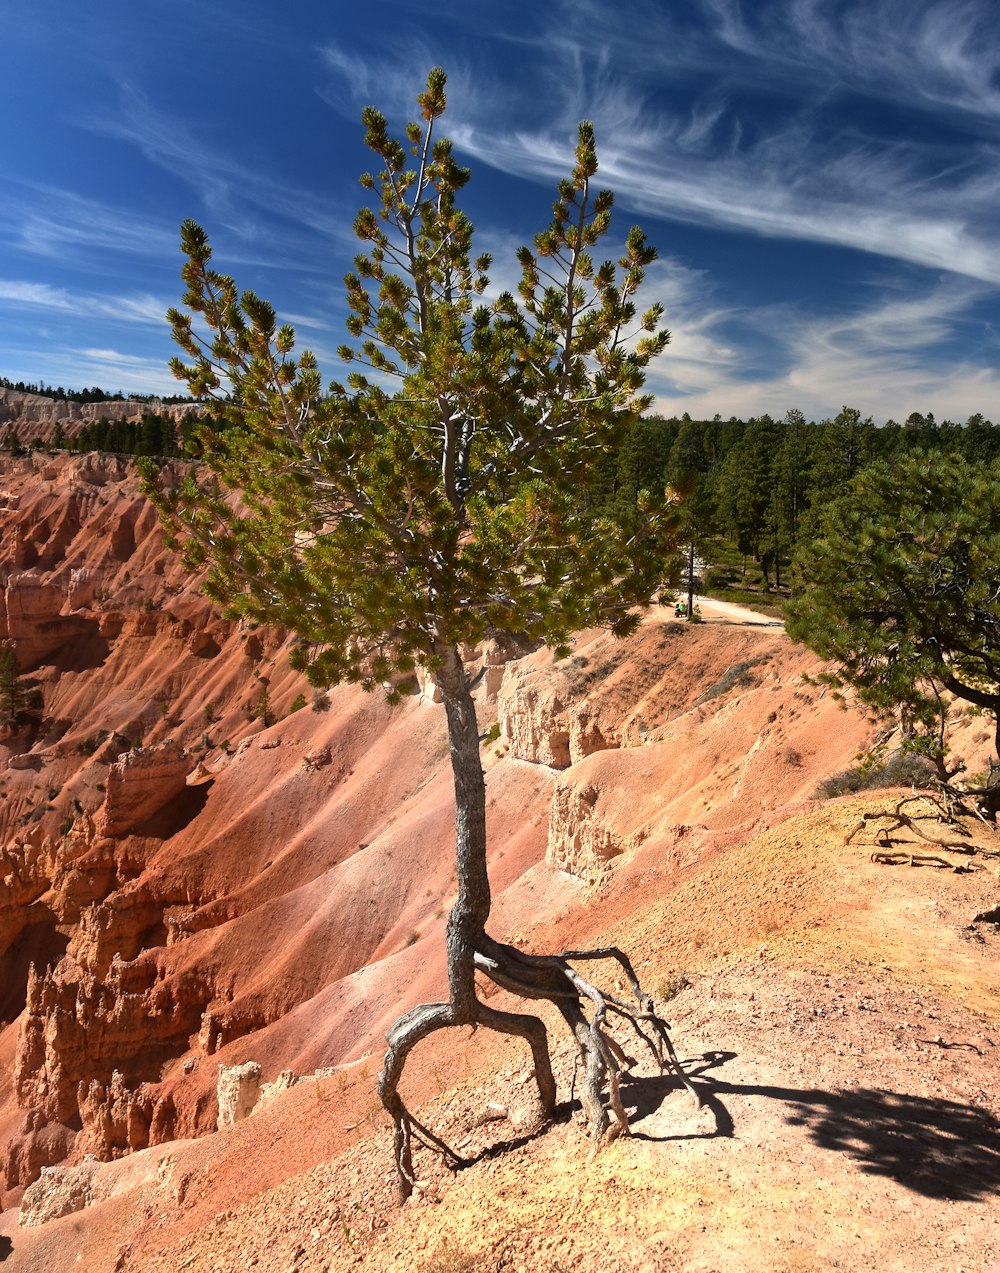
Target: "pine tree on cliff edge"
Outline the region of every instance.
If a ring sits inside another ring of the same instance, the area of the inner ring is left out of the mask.
[[[379,1094],[392,1119],[401,1197],[413,1186],[412,1138],[431,1138],[404,1106],[397,1087],[414,1045],[444,1026],[483,1026],[525,1038],[531,1050],[541,1105],[551,1115],[557,1097],[542,1020],[489,1006],[476,996],[476,972],[523,999],[551,999],[576,1039],[584,1071],[582,1101],[595,1141],[627,1128],[617,1082],[627,1057],[608,1029],[609,1018],[628,1022],[661,1062],[680,1073],[665,1027],[622,953],[614,949],[533,956],[490,938],[484,782],[476,715],[459,648],[498,630],[565,650],[573,630],[600,623],[625,636],[677,556],[673,509],[647,499],[630,528],[588,514],[587,491],[627,422],[646,406],[643,369],[669,342],[659,304],[637,314],[635,296],[655,252],[634,227],[617,262],[595,264],[590,252],[609,228],[612,194],[592,188],[597,162],[592,126],[581,123],[572,176],[559,184],[552,223],[517,255],[522,273],[518,294],[483,303],[490,258],[473,255],[473,229],[455,201],[469,177],[435,129],[445,109],[445,74],[435,68],[418,100],[423,121],[407,125],[405,143],[390,137],[384,117],[371,106],[361,116],[380,170],[360,179],[378,206],[361,210],[353,226],[364,247],[346,281],[351,343],[339,351],[352,373],[323,396],[314,355],[294,352],[294,331],[277,325],[272,307],[212,268],[208,237],[193,221],[182,226],[186,312],[169,311],[174,336],[191,361],[172,360],[173,370],[197,398],[215,397],[231,425],[222,432],[202,427],[196,445],[213,478],[193,473],[177,489],[161,489],[153,466],[145,467],[146,486],[191,568],[208,567],[206,590],[232,614],[292,628],[302,640],[296,658],[314,682],[386,686],[420,662],[435,676],[446,714],[456,800],[457,897],[447,925],[448,1002],[419,1005],[399,1019],[390,1032]],[[573,964],[601,958],[617,959],[632,987],[634,1003],[600,991]]]

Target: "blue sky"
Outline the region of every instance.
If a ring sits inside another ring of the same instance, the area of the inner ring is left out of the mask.
[[[57,385],[156,392],[178,391],[165,366],[173,350],[162,313],[180,297],[177,225],[190,215],[209,229],[218,266],[270,299],[318,354],[327,379],[340,374],[334,351],[344,336],[341,282],[356,248],[349,226],[363,197],[356,176],[369,165],[357,117],[370,101],[401,126],[431,65],[449,73],[447,128],[473,173],[465,202],[500,289],[516,279],[513,250],[547,222],[555,181],[567,171],[578,119],[595,121],[603,179],[617,194],[614,238],[639,221],[661,250],[646,295],[665,303],[674,340],[648,379],[664,414],[782,415],[793,406],[819,420],[848,403],[881,420],[918,410],[962,421],[975,410],[1000,421],[1000,33],[992,0],[537,0],[344,3],[340,0],[103,0],[87,7],[67,0],[0,1],[5,56],[0,95],[4,134],[0,208],[0,375]]]

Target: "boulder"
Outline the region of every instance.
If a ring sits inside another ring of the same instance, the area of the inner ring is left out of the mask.
[[[93,1185],[96,1164],[88,1161],[72,1167],[43,1167],[37,1180],[26,1189],[22,1199],[19,1215],[19,1224],[23,1227],[39,1226],[48,1222],[84,1209],[94,1200]]]

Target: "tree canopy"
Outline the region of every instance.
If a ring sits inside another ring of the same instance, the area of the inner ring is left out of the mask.
[[[208,236],[191,221],[182,228],[187,312],[170,311],[174,334],[192,361],[174,360],[174,371],[196,394],[213,396],[238,428],[196,430],[204,461],[221,480],[214,499],[194,475],[168,498],[169,511],[185,526],[189,564],[210,563],[210,593],[236,613],[292,627],[314,647],[309,658],[319,679],[377,682],[427,656],[434,644],[477,641],[491,627],[562,645],[572,630],[590,622],[609,622],[622,633],[635,622],[632,607],[648,598],[663,571],[663,504],[649,501],[638,527],[608,516],[595,519],[585,497],[604,454],[648,400],[640,395],[644,366],[668,343],[659,305],[637,315],[634,298],[654,252],[634,228],[618,261],[595,264],[590,252],[609,228],[611,193],[591,188],[597,165],[592,127],[581,125],[572,177],[560,183],[552,224],[519,254],[522,276],[518,299],[506,292],[487,304],[489,256],[473,256],[472,227],[455,202],[470,173],[456,164],[450,143],[433,132],[445,105],[443,74],[433,74],[420,98],[425,127],[410,126],[408,146],[390,138],[385,119],[371,107],[365,113],[366,141],[383,165],[379,176],[365,175],[361,184],[379,194],[380,211],[364,208],[354,226],[365,247],[345,281],[353,342],[340,350],[352,373],[324,396],[314,355],[294,356],[294,332],[278,322],[270,305],[212,268]],[[242,492],[239,508],[224,496],[232,488]]]

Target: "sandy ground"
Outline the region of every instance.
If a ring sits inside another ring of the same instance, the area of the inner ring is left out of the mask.
[[[712,598],[696,598],[695,603],[706,622],[720,621],[747,626],[780,628],[784,626],[781,619],[771,617],[748,608]]]

